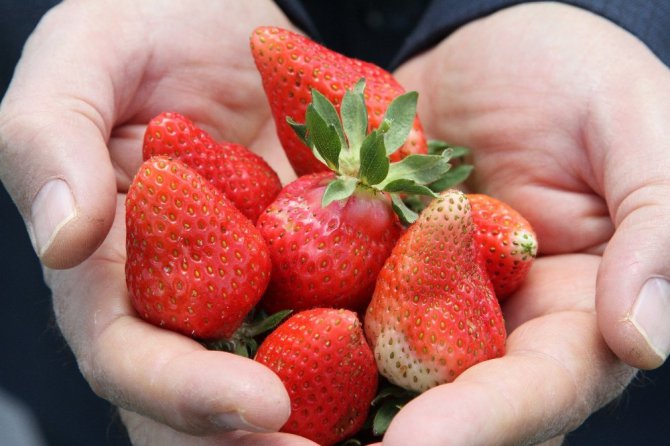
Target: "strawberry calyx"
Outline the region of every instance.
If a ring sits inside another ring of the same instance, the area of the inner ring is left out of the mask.
[[[274,329],[292,313],[292,310],[282,310],[270,315],[261,310],[253,309],[249,314],[243,323],[230,338],[210,341],[204,344],[207,349],[212,350],[223,351],[236,354],[248,358],[253,358],[262,339],[259,339],[264,335],[266,335]]]
[[[475,166],[466,162],[466,158],[471,152],[469,148],[462,146],[456,146],[440,140],[430,140],[427,142],[428,148],[428,154],[433,155],[443,154],[445,151],[449,152],[451,168],[447,173],[438,180],[428,185],[434,192],[439,193],[451,188],[463,182],[469,177]]]
[[[442,177],[427,186],[434,192],[439,193],[448,190],[466,181],[475,167],[471,164],[467,163],[466,158],[470,153],[470,149],[463,146],[456,146],[440,140],[428,140],[427,142],[429,155],[440,155],[449,152],[451,168]],[[420,214],[427,205],[433,200],[433,196],[410,195],[403,198],[404,203],[417,214]]]
[[[348,439],[338,444],[338,446],[361,446],[367,444],[380,442],[396,414],[407,404],[419,395],[419,393],[394,385],[381,376],[379,386],[376,396],[371,402],[371,408],[363,428],[358,432],[356,436]]]
[[[419,393],[397,386],[385,380],[384,384],[380,385],[380,389],[371,404],[373,408],[372,423],[372,436],[379,437],[383,436],[396,414],[408,403],[419,395]]]
[[[304,123],[299,123],[288,117],[287,122],[305,145],[311,149],[316,158],[337,174],[335,179],[329,183],[323,195],[322,206],[326,206],[335,200],[345,200],[358,190],[369,190],[390,196],[393,208],[403,222],[410,225],[419,215],[404,203],[403,197],[414,196],[438,197],[430,185],[453,181],[447,174],[451,167],[450,161],[453,149],[444,146],[439,154],[412,154],[399,161],[391,162],[390,156],[403,146],[412,128],[416,114],[418,92],[409,92],[396,97],[389,105],[379,126],[368,132],[369,121],[365,100],[365,79],[360,79],[353,88],[347,91],[343,97],[339,112],[330,100],[316,89],[311,90],[312,102],[308,105]]]

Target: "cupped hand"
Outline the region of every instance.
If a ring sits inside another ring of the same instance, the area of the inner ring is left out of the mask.
[[[249,35],[255,26],[271,24],[292,27],[272,2],[204,1],[116,1],[74,1],[62,3],[46,15],[27,44],[10,87],[0,107],[0,177],[24,216],[36,249],[44,264],[47,284],[51,287],[58,324],[77,358],[82,373],[97,394],[121,407],[133,441],[137,444],[312,444],[301,438],[264,432],[278,431],[289,415],[290,403],[283,385],[271,371],[250,360],[219,352],[209,352],[193,340],[149,325],[138,319],[129,304],[124,275],[125,251],[124,194],[141,162],[142,138],[147,121],[160,112],[171,110],[184,113],[216,137],[246,145],[265,156],[285,180],[293,175],[275,137],[270,112],[248,46]]]
[[[567,254],[540,258],[535,263],[525,284],[503,307],[509,334],[506,354],[500,358],[483,362],[465,371],[454,382],[436,387],[415,398],[396,415],[384,438],[383,446],[407,445],[459,445],[478,446],[532,444],[560,445],[565,434],[577,428],[593,412],[620,394],[634,376],[635,370],[618,359],[608,348],[598,330],[594,307],[595,288],[593,279],[600,263],[599,256],[587,254]]]
[[[260,445],[308,445],[313,443],[297,436],[272,433],[283,425],[290,413],[290,401],[283,384],[275,374],[255,361],[228,353],[207,350],[199,343],[182,335],[149,324],[138,318],[129,301],[125,281],[125,195],[119,194],[117,198],[116,218],[103,244],[87,259],[76,267],[65,270],[45,270],[46,279],[53,292],[54,307],[57,321],[77,359],[81,372],[96,393],[122,409],[122,417],[134,445],[219,445],[223,444]]]
[[[462,27],[439,45],[402,66],[396,74],[405,87],[419,91],[419,113],[430,136],[472,148],[475,173],[467,187],[501,198],[526,215],[537,231],[541,252],[526,286],[503,306],[509,332],[507,356],[473,367],[452,383],[426,392],[400,412],[385,437],[384,444],[486,444],[528,444],[555,439],[575,428],[591,413],[619,394],[638,368],[655,368],[664,362],[670,350],[670,255],[670,234],[664,229],[670,225],[670,154],[668,150],[670,111],[670,72],[639,40],[619,27],[584,10],[559,4],[537,3],[509,8]]]
[[[76,1],[64,2],[46,14],[27,43],[13,79],[0,107],[0,178],[23,216],[36,251],[44,264],[52,268],[66,268],[76,265],[89,256],[102,242],[113,221],[116,192],[125,190],[141,160],[141,147],[136,144],[148,120],[164,110],[181,112],[219,137],[259,149],[279,171],[286,162],[276,144],[262,147],[258,141],[273,133],[271,115],[249,49],[249,38],[253,27],[270,24],[291,28],[290,24],[272,1],[243,2],[233,1],[152,1],[110,0],[96,2]]]

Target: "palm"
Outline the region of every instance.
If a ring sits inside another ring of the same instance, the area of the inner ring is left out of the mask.
[[[575,428],[592,412],[621,391],[634,373],[612,355],[599,333],[595,313],[595,281],[603,249],[615,230],[608,211],[617,205],[605,193],[605,157],[593,143],[603,136],[592,127],[593,95],[598,88],[599,48],[584,45],[586,29],[575,26],[574,10],[552,18],[551,29],[534,14],[543,9],[530,6],[511,9],[462,28],[432,50],[399,68],[397,75],[407,88],[419,90],[420,116],[430,136],[472,148],[475,173],[466,187],[499,197],[517,208],[530,220],[539,235],[540,255],[525,286],[503,305],[509,336],[506,357],[475,366],[457,379],[455,384],[438,387],[416,399],[398,416],[387,437],[388,444],[401,444],[419,435],[412,426],[421,426],[421,435],[429,439],[423,444],[435,444],[449,440],[471,444],[497,444],[547,440]],[[505,413],[527,414],[521,417],[507,417]]]
[[[601,166],[593,166],[585,124],[588,111],[584,106],[595,82],[593,67],[588,65],[590,48],[585,46],[577,32],[572,35],[573,40],[566,40],[565,33],[547,31],[538,24],[537,28],[510,27],[506,20],[501,23],[476,23],[455,34],[428,55],[411,62],[400,70],[399,75],[409,87],[421,85],[432,92],[420,110],[428,131],[432,136],[474,148],[475,173],[469,185],[476,190],[502,198],[518,209],[532,221],[541,241],[540,248],[543,254],[591,251],[600,247],[612,235],[613,229],[602,193],[602,179],[593,174]],[[574,58],[585,61],[583,65],[574,64]],[[430,65],[424,72],[421,63]]]
[[[74,269],[62,271],[46,270],[46,277],[54,293],[54,305],[59,325],[78,359],[83,372],[93,387],[107,399],[120,406],[122,416],[134,444],[186,445],[225,444],[310,445],[310,441],[288,434],[253,434],[235,430],[206,437],[193,436],[182,431],[212,434],[206,414],[227,412],[235,405],[254,408],[247,416],[248,421],[275,419],[279,407],[276,399],[277,385],[281,386],[264,367],[251,360],[225,353],[209,351],[192,339],[153,326],[138,318],[128,299],[124,276],[125,246],[124,194],[119,194],[116,219],[104,243],[90,258]],[[91,284],[86,293],[71,293],[82,282]],[[180,432],[154,420],[168,420]]]
[[[52,37],[66,53],[90,67],[79,84],[66,82],[64,88],[72,105],[68,113],[86,114],[104,137],[109,155],[100,157],[92,167],[100,174],[110,167],[100,163],[112,161],[118,194],[115,219],[101,247],[77,267],[65,270],[46,270],[46,279],[52,290],[58,324],[76,355],[84,375],[100,395],[125,409],[123,416],[134,442],[145,444],[305,444],[309,441],[280,434],[268,437],[232,431],[203,439],[189,434],[212,434],[250,424],[250,430],[278,429],[285,420],[289,404],[282,383],[267,370],[253,361],[220,353],[207,352],[198,342],[156,328],[139,320],[128,303],[124,277],[125,252],[124,195],[141,162],[142,140],[147,121],[163,111],[181,111],[217,138],[240,143],[262,153],[284,180],[293,175],[275,137],[269,108],[247,43],[253,27],[270,23],[290,28],[288,21],[272,3],[226,1],[208,2],[141,2],[125,1],[117,2],[62,3],[44,22],[34,37],[33,57],[27,57],[24,66],[39,65]],[[77,24],[77,28],[53,37],[54,29],[63,29],[63,21]],[[126,341],[130,339],[142,340],[129,349]],[[25,85],[30,85],[30,72],[26,69]],[[91,283],[85,290],[80,283]]]
[[[282,175],[288,175],[286,161],[275,139],[270,113],[251,54],[248,43],[251,30],[260,24],[275,23],[290,26],[273,8],[253,8],[243,2],[214,2],[210,3],[174,2],[168,10],[157,10],[151,2],[132,2],[128,8],[114,9],[130,31],[130,42],[114,43],[99,42],[122,59],[111,66],[109,91],[102,90],[85,99],[90,107],[101,112],[104,122],[112,123],[109,145],[112,160],[116,167],[119,188],[124,191],[138,166],[141,152],[141,140],[147,121],[163,111],[179,111],[209,131],[218,139],[225,139],[245,145],[263,154]],[[111,110],[106,106],[110,95],[115,95],[116,108]],[[233,17],[236,26],[225,26],[227,17]],[[116,20],[109,20],[110,27],[115,26]],[[151,23],[160,23],[156,28]]]

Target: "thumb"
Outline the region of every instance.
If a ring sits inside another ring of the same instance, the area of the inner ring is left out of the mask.
[[[116,185],[105,143],[98,129],[85,117],[74,112],[59,112],[55,111],[35,116],[22,116],[0,123],[0,178],[15,202],[24,219],[35,250],[43,263],[52,268],[68,268],[79,263],[89,256],[101,243],[112,223]],[[2,113],[0,121],[6,117]]]
[[[649,76],[638,82],[640,70],[626,77],[626,81],[601,94],[613,99],[600,109],[596,108],[593,126],[600,129],[596,143],[601,149],[602,183],[616,230],[604,253],[597,280],[597,308],[599,327],[610,348],[625,362],[638,368],[649,369],[661,366],[670,352],[670,144],[670,75],[666,68],[649,54],[643,72]]]
[[[0,106],[0,179],[13,199],[24,219],[35,250],[44,264],[52,268],[66,268],[76,265],[91,254],[101,243],[113,220],[116,192],[116,182],[105,140],[109,132],[105,124],[111,121],[100,115],[110,110],[98,105],[106,98],[112,98],[110,82],[95,66],[82,72],[76,68],[75,60],[76,48],[71,44],[65,45],[59,34],[54,32],[54,19],[46,18],[29,40],[10,86]],[[97,98],[97,103],[89,98]]]
[[[626,204],[629,209],[620,213],[624,215],[604,254],[597,280],[597,309],[599,326],[610,348],[625,362],[638,368],[649,369],[658,367],[667,359],[670,349],[670,254],[670,204],[667,200],[670,195],[670,184],[644,186],[631,195]]]

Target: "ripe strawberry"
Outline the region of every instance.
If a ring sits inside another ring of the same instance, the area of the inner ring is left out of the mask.
[[[167,112],[154,117],[148,125],[144,137],[143,156],[145,160],[157,155],[164,155],[176,158],[193,169],[224,193],[245,216],[255,222],[260,214],[275,197],[281,189],[281,183],[276,173],[262,158],[241,145],[230,142],[216,142],[208,133],[194,125],[188,118],[177,113]]]
[[[316,89],[326,96],[339,110],[345,91],[352,88],[360,78],[365,78],[368,85],[366,99],[370,128],[380,127],[386,109],[393,99],[403,93],[404,89],[388,72],[373,64],[350,58],[326,48],[301,35],[277,27],[259,27],[252,33],[251,40],[252,53],[261,76],[276,125],[279,138],[291,164],[298,176],[325,170],[323,166],[294,134],[286,118],[304,122],[311,89]],[[427,145],[420,121],[416,117],[406,143],[392,158],[395,162],[410,153],[427,153]]]
[[[480,249],[487,272],[492,281],[496,295],[499,300],[503,300],[517,290],[526,277],[537,253],[538,245],[536,236],[530,224],[522,215],[507,204],[487,195],[479,194],[468,194],[467,197],[471,205],[473,219],[476,229],[475,240]]]
[[[408,93],[397,98],[390,104],[381,127],[367,134],[367,115],[364,100],[364,82],[360,82],[344,95],[341,119],[333,104],[316,90],[312,91],[312,103],[307,107],[306,124],[290,123],[305,145],[310,148],[318,159],[333,171],[305,175],[287,186],[259,218],[257,225],[269,245],[273,266],[270,285],[263,301],[265,308],[273,312],[284,309],[298,310],[319,307],[342,307],[354,310],[364,309],[369,302],[377,275],[402,230],[396,211],[404,221],[410,221],[417,216],[406,207],[400,198],[401,194],[418,194],[436,196],[426,185],[443,176],[450,167],[446,155],[412,155],[392,164],[388,157],[403,144],[412,127],[415,115],[417,93]]]
[[[336,178],[334,172],[323,172],[301,177],[286,186],[275,200],[259,218],[257,226],[268,244],[273,266],[271,281],[262,304],[271,313],[284,309],[298,310],[323,306],[363,310],[371,297],[377,275],[402,231],[398,218],[394,213],[389,199],[370,190],[360,189],[345,201],[335,201],[322,208],[322,200],[326,186]]]
[[[324,446],[332,445],[352,435],[361,429],[365,421],[372,401],[375,396],[378,382],[378,373],[372,353],[366,342],[361,325],[355,313],[344,310],[318,308],[294,314],[266,338],[259,348],[255,359],[275,372],[285,385],[291,400],[291,415],[281,430],[303,436]]]
[[[205,339],[230,337],[259,300],[267,285],[271,268],[267,247],[261,236],[251,222],[239,212],[225,196],[199,175],[180,162],[166,157],[154,157],[144,162],[129,189],[126,201],[127,252],[126,277],[129,294],[133,305],[140,316],[151,323],[197,338]]]
[[[401,237],[379,275],[373,297],[365,316],[365,333],[373,349],[380,372],[393,383],[409,390],[421,392],[440,384],[450,382],[472,365],[504,354],[506,334],[502,314],[490,281],[479,259],[470,207],[467,198],[460,192],[449,189],[428,205],[419,218]]]

